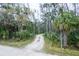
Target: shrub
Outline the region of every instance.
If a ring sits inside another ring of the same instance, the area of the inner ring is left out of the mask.
[[[79,48],[78,44],[79,42],[79,31],[72,31],[74,32],[70,32],[68,36],[68,44],[71,46],[78,47]]]
[[[58,34],[55,32],[51,32],[53,33],[45,33],[45,38],[46,38],[52,42],[52,45],[57,44],[58,44],[59,40]]]
[[[3,39],[8,39],[8,35],[9,35],[8,31],[4,31],[4,30],[0,32],[0,38]]]
[[[16,37],[22,39],[26,39],[32,37],[32,34],[25,30],[24,30],[20,32],[16,32]]]

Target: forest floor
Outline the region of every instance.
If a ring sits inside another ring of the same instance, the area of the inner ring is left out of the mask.
[[[42,49],[43,49],[44,43],[44,37],[40,34],[41,35],[36,35],[36,36],[33,42],[29,44],[24,47],[18,48],[10,46],[0,45],[0,56],[55,56],[57,55],[53,55],[45,53]]]

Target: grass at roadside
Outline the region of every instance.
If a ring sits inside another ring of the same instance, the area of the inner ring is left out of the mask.
[[[51,41],[50,41],[47,39],[45,39],[45,43],[44,50],[48,53],[59,55],[62,56],[60,55],[67,56],[79,56],[79,50],[71,49],[70,48],[62,49],[61,48],[56,46],[55,44],[55,46],[51,46]]]
[[[3,45],[15,47],[19,47],[17,48],[23,47],[28,44],[32,42],[34,40],[33,36],[32,38],[20,40],[21,41],[9,40],[0,40],[0,44]]]

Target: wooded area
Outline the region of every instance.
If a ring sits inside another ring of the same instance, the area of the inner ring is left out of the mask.
[[[30,3],[25,4],[21,3],[22,4],[18,3],[0,3],[0,40],[13,40],[11,41],[16,40],[14,41],[26,40],[31,37],[33,37],[38,34],[44,34],[45,39],[46,38],[45,40],[47,40],[51,41],[53,47],[54,45],[58,46],[57,45],[62,48],[67,48],[71,47],[71,48],[73,47],[79,49],[79,4],[75,3],[68,4],[66,3],[41,3],[39,4],[40,12],[40,19],[36,19],[35,14],[36,12],[31,10],[29,4]],[[43,21],[38,21],[41,19]],[[72,5],[72,9],[71,7]],[[33,18],[33,22],[32,20]]]

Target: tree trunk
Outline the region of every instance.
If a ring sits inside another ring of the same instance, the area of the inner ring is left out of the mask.
[[[74,5],[74,10],[75,16],[77,16],[76,9],[76,3],[72,4]]]
[[[65,32],[63,32],[63,47],[66,48],[67,46],[67,33]]]
[[[46,33],[48,33],[48,20],[46,20],[45,25],[46,23],[45,27],[46,25]]]
[[[68,11],[69,13],[69,8],[67,3],[65,3]]]
[[[67,36],[66,32],[61,31],[60,34],[60,38],[61,44],[61,48],[66,48],[67,46]]]
[[[61,48],[63,48],[63,34],[61,30],[60,34],[60,38]]]

